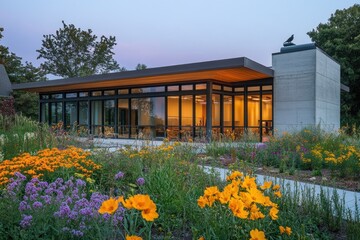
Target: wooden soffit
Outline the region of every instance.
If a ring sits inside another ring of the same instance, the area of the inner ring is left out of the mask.
[[[143,85],[141,86],[175,83],[185,83],[202,80],[215,80],[221,82],[230,83],[263,79],[273,77],[273,70],[245,58],[239,58],[236,60],[244,60],[237,66],[225,67],[220,64],[223,60],[209,62],[181,65],[168,67],[148,69],[142,70],[90,76],[89,77],[52,80],[43,82],[16,84],[12,86],[14,90],[23,90],[42,93],[45,92],[71,91],[88,89],[112,88]],[[218,62],[221,68],[213,69],[209,66],[204,70],[206,64]],[[250,61],[249,66],[244,66],[246,61]]]

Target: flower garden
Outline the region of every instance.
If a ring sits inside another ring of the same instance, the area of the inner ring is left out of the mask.
[[[131,146],[111,152],[106,149],[97,149],[77,144],[76,139],[72,135],[37,124],[18,115],[11,125],[0,129],[0,153],[0,239],[259,239],[357,239],[360,233],[360,215],[357,208],[355,216],[345,209],[342,197],[335,194],[331,197],[325,192],[316,195],[311,191],[291,190],[280,182],[267,181],[259,185],[253,172],[256,167],[272,166],[287,174],[292,174],[299,170],[308,170],[316,176],[326,170],[330,171],[333,179],[350,179],[359,182],[360,166],[360,143],[356,133],[351,137],[343,133],[334,134],[324,133],[317,129],[305,129],[300,132],[270,139],[268,143],[236,142],[225,139],[207,144],[199,155],[199,146],[195,143],[184,143],[164,141],[162,145],[157,147],[149,145],[138,149]],[[219,166],[222,156],[228,156],[230,161],[226,165],[232,171],[223,182],[216,173],[205,173],[200,165]],[[0,124],[4,125],[5,117],[0,117]]]

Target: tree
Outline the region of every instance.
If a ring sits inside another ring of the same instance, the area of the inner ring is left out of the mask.
[[[314,42],[328,54],[341,64],[341,82],[350,87],[350,93],[342,92],[341,97],[341,119],[342,125],[351,125],[353,124],[360,125],[360,42],[360,4],[356,4],[348,9],[338,10],[333,14],[332,14],[327,23],[321,23],[314,29],[308,33],[312,41]]]
[[[35,67],[29,62],[25,62],[25,66],[22,62],[22,58],[18,57],[15,53],[9,51],[9,48],[2,45],[0,45],[0,58],[2,65],[3,63],[8,74],[9,78],[12,83],[20,83],[40,81],[45,81],[46,79],[45,72],[39,68]],[[21,91],[13,92],[14,102],[16,112],[21,113],[25,116],[29,117],[33,119],[38,119],[38,94],[34,93],[27,92]],[[3,36],[2,33],[4,29],[0,27],[0,41]]]
[[[101,36],[100,41],[97,41],[97,36],[93,34],[91,28],[86,31],[77,28],[72,24],[67,25],[63,20],[63,28],[58,29],[55,34],[45,35],[43,40],[41,49],[36,51],[39,53],[38,59],[42,58],[46,61],[41,65],[43,69],[52,74],[63,77],[77,77],[110,72],[120,70],[118,63],[113,58],[114,52],[112,51],[116,43],[115,37],[111,36],[108,38],[104,36]]]
[[[139,64],[141,63],[137,64],[136,68],[134,69],[138,70],[142,70],[147,69],[147,66],[144,64]]]

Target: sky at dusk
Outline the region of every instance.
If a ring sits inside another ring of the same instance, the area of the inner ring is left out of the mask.
[[[115,58],[121,66],[131,70],[139,63],[145,64],[149,67],[155,67],[245,56],[266,66],[271,66],[271,54],[279,51],[283,43],[291,34],[295,34],[294,44],[310,43],[310,39],[306,33],[317,27],[319,23],[326,23],[331,15],[338,9],[348,8],[359,2],[354,0],[272,0],[254,0],[250,1],[240,0],[146,0],[96,0],[63,0],[59,1],[39,0],[12,0],[2,1],[0,9],[0,27],[4,27],[3,38],[0,42],[25,61],[31,62],[38,67],[42,60],[37,60],[38,54],[36,50],[41,48],[41,42],[43,35],[52,34],[62,26],[62,20],[84,30],[91,29],[99,37],[103,35],[116,37]]]

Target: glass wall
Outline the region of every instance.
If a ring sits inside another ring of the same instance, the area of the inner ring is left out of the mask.
[[[151,98],[135,98],[131,99],[131,107],[132,111],[131,116],[131,136],[143,139],[151,139],[165,136],[165,97],[153,97]]]
[[[271,80],[262,85],[260,80],[258,85],[248,81],[236,86],[221,85],[220,83],[213,84],[212,90],[207,89],[207,83],[183,84],[164,86],[133,88],[109,89],[101,89],[93,91],[45,94],[41,94],[40,99],[41,114],[40,121],[55,125],[64,120],[67,129],[73,128],[74,123],[78,123],[83,132],[90,133],[95,136],[106,137],[153,139],[167,137],[172,140],[186,140],[193,139],[200,140],[208,137],[207,133],[211,132],[214,139],[229,135],[233,139],[239,139],[248,130],[265,137],[271,133],[273,125],[273,101]]]
[[[49,103],[41,103],[41,114],[40,121],[44,123],[48,123],[49,121]]]
[[[107,137],[115,137],[115,100],[105,100],[104,103],[104,136]]]
[[[178,139],[179,135],[179,122],[180,124],[179,117],[179,96],[168,96],[167,99],[167,134],[166,136],[170,139]]]
[[[96,136],[102,136],[103,117],[102,112],[103,107],[102,106],[102,101],[92,101],[91,104],[91,132]]]
[[[119,99],[118,102],[118,136],[121,138],[128,138],[129,136],[129,131],[130,127],[129,120],[130,115],[129,108],[129,100],[127,99]]]
[[[73,101],[71,102],[65,102],[65,125],[67,130],[71,130],[75,123],[76,126],[78,121],[77,118],[77,102]]]
[[[207,106],[206,101],[206,95],[196,95],[195,98],[195,137],[201,139],[205,138],[206,136],[206,110]]]
[[[193,96],[191,95],[186,95],[181,97],[181,131],[180,131],[182,140],[183,139],[187,139],[192,138],[193,132],[193,128],[192,130],[193,124]],[[188,84],[186,89],[190,88]]]

